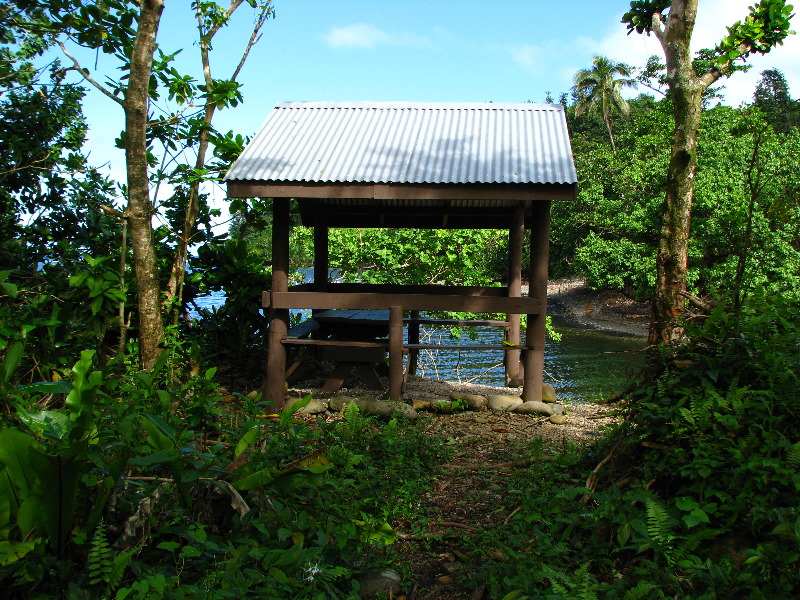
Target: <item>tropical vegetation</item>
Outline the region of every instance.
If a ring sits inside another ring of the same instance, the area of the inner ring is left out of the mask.
[[[228,166],[246,142],[240,134],[215,130],[214,113],[242,101],[235,70],[225,80],[211,76],[211,39],[242,3],[192,2],[203,56],[196,77],[178,72],[173,56],[154,49],[162,3],[156,0],[101,2],[15,0],[0,7],[0,255],[0,593],[5,598],[357,598],[361,571],[390,565],[408,577],[396,548],[398,526],[422,528],[430,515],[419,499],[431,487],[450,446],[418,424],[368,419],[354,405],[335,421],[295,418],[304,401],[277,415],[257,395],[266,322],[253,301],[269,284],[270,199],[230,202],[237,221],[225,237],[212,232],[208,180]],[[718,103],[710,83],[734,71],[740,56],[768,50],[787,35],[791,8],[781,1],[765,0],[714,49],[695,57],[688,75],[708,83],[704,94],[692,100],[700,118],[692,158],[691,221],[674,340],[652,346],[644,369],[615,405],[620,421],[591,447],[525,447],[503,498],[509,515],[500,526],[455,537],[461,560],[469,562],[473,584],[497,599],[794,598],[800,593],[800,309],[800,108],[780,70],[764,71],[749,104],[735,109]],[[562,94],[581,183],[576,203],[554,203],[550,269],[554,277],[581,276],[593,287],[617,289],[640,301],[654,296],[663,277],[664,212],[673,194],[673,129],[680,120],[680,84],[668,76],[669,55],[605,80],[609,90],[633,78],[657,94],[628,98],[625,111],[582,109],[602,89],[577,76],[575,89]],[[341,230],[331,231],[331,265],[353,280],[486,284],[503,280],[507,238],[496,231]],[[81,105],[87,86],[98,85],[70,50],[80,45],[118,58],[123,76],[103,84],[111,107],[122,104],[118,145],[129,153],[128,182],[114,182],[95,168],[83,150],[86,128]],[[689,12],[696,2],[634,1],[625,18],[633,30],[658,32],[673,5]],[[294,264],[305,267],[312,242],[309,231],[297,225],[292,231]],[[270,2],[252,2],[253,37],[242,46],[244,58],[272,13]],[[212,290],[225,292],[224,306],[198,311],[193,299]],[[63,43],[67,55],[57,61],[49,54]]]

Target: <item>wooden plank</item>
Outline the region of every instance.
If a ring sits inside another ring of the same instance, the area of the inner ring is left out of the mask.
[[[274,308],[317,309],[368,309],[375,310],[384,309],[393,302],[400,304],[404,310],[439,311],[471,312],[476,313],[501,313],[534,314],[544,311],[546,302],[543,298],[522,297],[518,298],[450,296],[408,295],[398,297],[392,294],[353,293],[355,294],[299,292],[272,292],[271,303]]]
[[[316,314],[313,318],[325,323],[346,323],[350,322],[363,323],[383,322],[388,324],[389,318],[389,310],[336,309],[330,309]],[[444,319],[415,317],[403,319],[404,324],[411,324],[435,326],[456,326],[497,327],[508,327],[508,321],[472,319]],[[419,310],[411,312],[419,314]]]
[[[332,309],[320,312],[315,315],[316,319],[325,324],[384,324],[388,325],[389,319],[389,310],[338,309]]]
[[[501,350],[507,353],[515,351],[527,350],[531,347],[520,345],[520,346],[490,345],[459,345],[437,344],[412,344],[404,344],[404,348],[409,350],[416,349],[454,350],[463,351],[488,350]]]
[[[512,200],[531,201],[572,200],[576,198],[577,184],[517,183],[508,184],[486,183],[462,184],[445,183],[439,184],[387,184],[272,181],[261,180],[251,181],[232,180],[227,182],[228,197],[272,197],[332,199],[366,199],[389,200],[393,199],[410,200]]]
[[[320,328],[320,324],[312,318],[313,319],[308,319],[290,328],[287,334],[288,337],[295,338],[304,338]]]
[[[380,348],[385,349],[389,347],[388,341],[377,342],[341,340],[324,340],[310,339],[292,338],[288,337],[281,340],[281,344],[288,345],[319,346],[340,347]]]
[[[505,297],[509,296],[507,287],[467,286],[423,285],[383,284],[337,283],[330,283],[327,290],[332,293],[375,293],[404,295],[408,294],[429,295],[449,295],[472,296]]]
[[[447,326],[465,326],[488,327],[508,327],[508,321],[488,320],[471,320],[449,319],[421,318],[416,319],[404,319],[404,323],[415,323],[423,325],[438,326],[436,325]]]
[[[448,184],[375,184],[373,197],[377,199],[426,200],[518,200],[533,201],[556,200],[574,200],[576,196],[576,184],[540,184],[536,183],[502,184]]]
[[[321,393],[332,393],[338,391],[342,386],[346,377],[347,377],[355,365],[355,363],[349,362],[341,362],[334,367],[334,371],[320,390]]]

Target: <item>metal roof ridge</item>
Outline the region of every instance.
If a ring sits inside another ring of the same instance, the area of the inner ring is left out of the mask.
[[[467,110],[526,110],[537,111],[546,110],[563,111],[564,107],[560,104],[523,102],[519,103],[495,102],[417,102],[391,101],[286,101],[276,104],[275,109],[297,108],[322,109],[409,109],[454,110],[458,109]]]

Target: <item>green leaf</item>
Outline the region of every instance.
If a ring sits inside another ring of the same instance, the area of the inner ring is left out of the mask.
[[[68,394],[72,392],[73,386],[70,382],[64,381],[57,381],[53,382],[42,382],[20,385],[15,388],[17,392],[30,393],[57,394]]]
[[[7,351],[1,368],[0,369],[0,376],[3,382],[9,382],[13,373],[16,369],[22,357],[24,349],[24,344],[21,342],[16,342]]]

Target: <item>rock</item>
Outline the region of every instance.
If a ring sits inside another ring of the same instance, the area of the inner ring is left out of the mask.
[[[551,406],[543,402],[535,401],[528,401],[517,405],[512,408],[512,411],[519,414],[540,414],[550,416],[554,414]]]
[[[328,411],[328,403],[324,401],[312,398],[310,402],[304,407],[298,410],[295,414],[306,415],[310,415],[319,414]],[[289,409],[303,399],[299,398],[289,398],[284,406],[283,410]]]
[[[424,400],[414,399],[412,402],[412,406],[415,410],[420,411],[427,411],[432,410],[432,402],[428,400]]]
[[[500,394],[498,395],[492,395],[488,397],[488,407],[493,410],[506,411],[511,411],[516,406],[522,403],[521,397],[505,394]]]
[[[478,411],[484,411],[488,409],[488,402],[485,396],[475,394],[451,393],[449,398],[454,401],[461,401],[465,402],[469,410]]]
[[[412,401],[412,406],[415,410],[430,411],[442,414],[451,414],[466,409],[466,405],[461,401],[452,401],[439,396],[428,396],[430,397],[419,398]]]
[[[542,401],[548,403],[552,403],[557,401],[557,396],[555,390],[552,385],[545,383],[544,382],[542,390]]]
[[[564,424],[568,421],[566,416],[562,414],[562,415],[555,414],[550,417],[549,421],[554,424]]]
[[[401,589],[400,585],[401,579],[400,575],[393,570],[388,569],[378,572],[372,572],[364,574],[356,578],[359,584],[359,594],[362,599],[370,599],[391,597],[400,593]]]
[[[362,408],[365,414],[387,419],[394,417],[403,417],[413,421],[418,418],[418,413],[413,407],[401,402],[391,401],[374,401],[367,404]]]
[[[563,405],[559,403],[551,403],[553,404],[549,404],[550,408],[553,410],[553,414],[556,415],[564,415],[565,409],[564,405]]]
[[[373,400],[356,398],[345,396],[334,396],[329,401],[330,410],[337,412],[342,412],[349,403],[354,403],[362,409]]]
[[[467,407],[461,407],[453,401],[447,400],[438,400],[431,403],[431,408],[434,412],[442,414],[451,414],[465,409]]]

